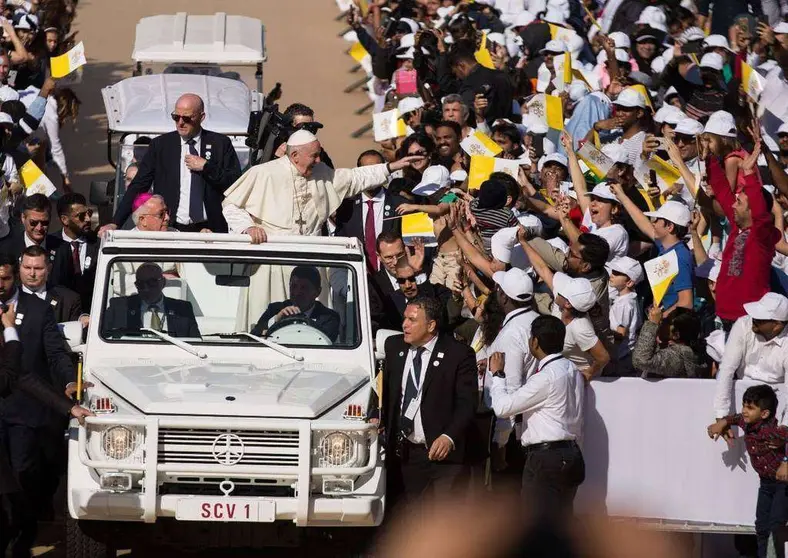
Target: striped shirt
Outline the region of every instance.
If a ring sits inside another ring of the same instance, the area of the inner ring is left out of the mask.
[[[518,226],[518,221],[510,208],[506,207],[498,209],[478,208],[478,199],[473,199],[470,204],[470,211],[476,221],[477,227],[483,243],[485,251],[489,253],[492,236],[499,230],[503,228]]]

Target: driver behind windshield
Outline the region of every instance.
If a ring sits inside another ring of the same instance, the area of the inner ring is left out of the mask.
[[[149,262],[138,266],[135,275],[135,286],[138,294],[111,299],[104,318],[105,330],[135,331],[145,327],[176,337],[201,338],[194,311],[190,302],[175,299],[162,295],[166,282],[161,266]]]
[[[310,324],[320,330],[333,342],[338,336],[340,325],[340,318],[338,313],[326,307],[320,302],[316,300],[321,292],[321,278],[318,269],[312,266],[296,266],[291,273],[289,283],[290,298],[282,302],[271,303],[262,315],[252,330],[252,335],[260,335],[272,328],[275,324],[292,317],[297,317],[309,320]]]

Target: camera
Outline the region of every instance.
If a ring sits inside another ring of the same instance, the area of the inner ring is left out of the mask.
[[[279,106],[276,102],[281,96],[281,83],[276,83],[274,89],[266,96],[263,108],[259,111],[253,111],[250,115],[247,130],[247,137],[244,143],[251,149],[250,158],[250,166],[267,162],[272,159],[273,155],[281,144],[286,142],[290,136],[296,131],[304,129],[314,134],[324,126],[318,122],[308,122],[295,126],[292,117],[279,112]]]
[[[476,93],[482,95],[489,100],[491,96],[493,90],[492,85],[488,84],[483,84]]]

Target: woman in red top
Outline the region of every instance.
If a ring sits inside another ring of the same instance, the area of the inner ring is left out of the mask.
[[[761,151],[760,143],[756,142],[755,150],[741,164],[743,184],[738,194],[732,191],[725,172],[718,158],[713,156],[707,159],[708,179],[715,196],[730,223],[731,231],[722,255],[721,269],[716,286],[716,311],[728,331],[733,321],[746,314],[742,304],[758,300],[770,289],[770,279],[771,263],[775,253],[775,246],[782,236],[774,225],[771,212],[767,206],[760,180],[754,167]]]

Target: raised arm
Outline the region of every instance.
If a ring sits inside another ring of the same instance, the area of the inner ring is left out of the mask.
[[[575,191],[577,195],[577,200],[581,210],[585,213],[589,208],[589,199],[586,195],[587,189],[584,175],[580,166],[578,157],[576,153],[573,149],[573,139],[568,133],[564,132],[561,135],[561,142],[567,154],[568,161],[571,180]]]
[[[539,276],[545,283],[552,292],[553,284],[554,273],[541,256],[529,243],[528,230],[521,226],[518,229],[517,238],[525,253],[534,269]]]
[[[630,198],[625,193],[620,183],[610,183],[611,188],[622,205],[624,209],[630,216],[636,225],[644,235],[653,240],[655,237],[655,233],[653,225],[650,220]]]

